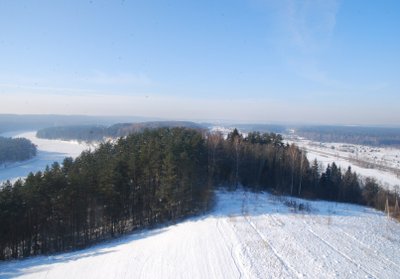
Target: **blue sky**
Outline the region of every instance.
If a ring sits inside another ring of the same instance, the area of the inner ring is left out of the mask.
[[[201,120],[233,120],[243,122],[297,122],[335,124],[373,124],[400,125],[400,1],[333,1],[329,0],[303,1],[288,0],[276,1],[261,0],[143,1],[5,1],[0,1],[0,79],[1,113],[49,113],[103,115],[136,115],[174,119]]]

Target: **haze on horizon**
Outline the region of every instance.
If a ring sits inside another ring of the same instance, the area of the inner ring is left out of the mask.
[[[266,0],[218,1],[35,1],[1,1],[0,6],[0,79],[1,113],[30,114],[134,115],[187,120],[235,120],[243,122],[299,122],[331,124],[398,125],[400,121],[399,105],[400,73],[400,1],[339,1],[333,0],[297,1],[293,0],[275,1]]]

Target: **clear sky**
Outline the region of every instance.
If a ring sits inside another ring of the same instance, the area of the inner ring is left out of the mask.
[[[105,115],[132,115],[191,120],[235,120],[243,122],[296,122],[336,124],[377,124],[400,125],[400,1],[351,0],[341,1],[250,0],[114,1],[106,0],[30,1],[0,0],[0,113],[43,113]]]

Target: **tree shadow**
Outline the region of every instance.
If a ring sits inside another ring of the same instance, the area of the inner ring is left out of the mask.
[[[49,271],[57,264],[70,262],[88,258],[92,258],[113,253],[118,251],[119,246],[129,244],[134,241],[151,237],[162,233],[169,229],[167,227],[163,228],[148,230],[148,229],[128,235],[97,244],[91,247],[76,251],[46,256],[36,256],[20,260],[13,260],[1,263],[0,264],[0,278],[12,278],[20,276]]]
[[[315,216],[325,218],[330,218],[330,216],[346,217],[375,216],[382,213],[374,209],[352,204],[340,203],[316,200],[308,200],[286,196],[279,196],[264,192],[252,192],[241,190],[234,191],[218,190],[216,193],[216,198],[214,207],[200,215],[184,218],[155,226],[155,228],[147,229],[96,244],[94,246],[80,250],[48,256],[41,256],[33,257],[22,260],[16,260],[0,263],[0,278],[7,278],[51,270],[57,264],[80,260],[85,258],[98,257],[104,255],[118,252],[121,245],[133,244],[134,241],[151,237],[165,232],[183,223],[192,222],[199,222],[209,218],[222,219],[227,218],[242,217],[248,214],[254,217],[266,215],[284,215]],[[290,205],[294,203],[298,206],[301,204],[308,204],[309,210],[299,210]]]

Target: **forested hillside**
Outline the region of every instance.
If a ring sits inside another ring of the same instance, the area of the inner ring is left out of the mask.
[[[100,141],[109,134],[107,132],[107,127],[103,126],[95,125],[78,125],[74,126],[64,126],[44,128],[37,131],[36,136],[39,138],[49,139],[72,140],[89,142],[94,141]]]
[[[145,117],[125,116],[98,116],[76,115],[67,115],[45,114],[27,114],[23,115],[19,114],[0,114],[0,133],[19,130],[20,131],[28,131],[42,129],[48,127],[77,126],[97,126],[101,125],[106,126],[112,125],[115,123],[153,121],[157,119]]]
[[[117,144],[104,143],[94,152],[83,152],[75,161],[70,158],[65,159],[62,166],[55,164],[43,171],[28,176],[25,182],[19,181],[12,186],[7,183],[0,193],[0,259],[12,258],[72,249],[85,246],[98,240],[107,238],[140,228],[194,214],[206,208],[209,194],[207,183],[207,154],[205,141],[201,134],[193,130],[177,129],[160,129],[133,135],[125,139],[120,139]]]
[[[16,138],[14,139],[10,138],[0,137],[0,164],[21,161],[26,160],[31,158],[35,156],[37,151],[36,146],[32,142],[27,139],[23,138]]]
[[[219,133],[208,134],[203,131],[183,128],[161,128],[133,134],[125,138],[120,138],[115,144],[103,143],[97,150],[84,152],[74,160],[66,158],[61,166],[55,163],[42,172],[29,175],[25,181],[18,181],[13,185],[6,183],[0,193],[0,259],[20,258],[25,256],[50,253],[84,247],[98,241],[138,229],[204,212],[212,205],[213,191],[216,187],[223,186],[233,190],[240,186],[255,191],[267,190],[280,194],[364,204],[380,208],[385,204],[381,201],[388,195],[371,179],[364,186],[350,168],[344,172],[334,164],[328,166],[326,170],[320,170],[318,162],[309,163],[304,153],[294,145],[284,145],[281,135],[255,132],[244,137],[236,129],[225,138]],[[394,195],[389,195],[390,199],[394,199]]]
[[[37,137],[41,138],[50,139],[73,140],[89,142],[96,141],[102,141],[108,138],[116,138],[126,136],[130,134],[143,132],[146,129],[171,128],[175,128],[179,127],[195,129],[203,129],[202,126],[193,122],[181,121],[148,121],[150,122],[128,123],[120,123],[109,126],[97,125],[85,125],[63,126],[50,127],[41,129],[37,131]]]

